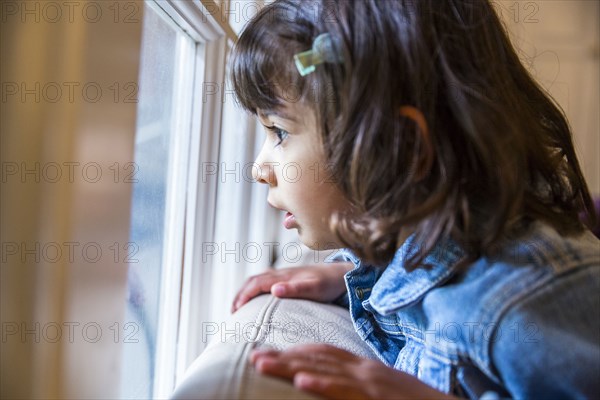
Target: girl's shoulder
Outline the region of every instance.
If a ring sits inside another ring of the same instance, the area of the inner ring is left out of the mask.
[[[568,302],[558,301],[573,295],[584,296],[589,292],[588,298],[594,298],[594,291],[600,293],[600,240],[588,230],[576,235],[563,236],[550,226],[542,222],[534,222],[523,235],[506,241],[492,257],[482,257],[462,273],[457,274],[448,284],[456,289],[457,295],[475,300],[470,307],[471,318],[497,325],[508,312],[521,308],[532,307],[529,303],[535,298],[549,294],[550,298],[544,303],[538,303],[527,311],[536,313],[535,307],[540,308],[539,312],[547,312],[550,308],[555,312],[563,312]]]
[[[566,236],[562,235],[549,225],[540,221],[530,223],[529,228],[520,235],[504,242],[488,260],[491,264],[503,263],[511,265],[517,268],[528,265],[539,268],[546,269],[554,275],[559,275],[573,269],[600,264],[600,241],[592,232],[587,229],[578,234]]]

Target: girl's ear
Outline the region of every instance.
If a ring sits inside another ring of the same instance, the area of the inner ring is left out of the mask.
[[[399,110],[399,115],[411,119],[417,126],[421,140],[419,141],[420,145],[416,148],[418,160],[416,166],[416,182],[421,181],[430,171],[432,167],[435,155],[433,145],[430,136],[427,123],[422,112],[415,107],[411,106],[401,106]]]

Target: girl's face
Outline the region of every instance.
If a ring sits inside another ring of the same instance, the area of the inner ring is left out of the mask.
[[[348,210],[349,203],[326,173],[326,164],[323,150],[318,135],[315,116],[312,110],[299,103],[286,103],[282,109],[272,113],[258,110],[259,121],[265,126],[267,137],[255,162],[258,166],[254,171],[254,178],[259,182],[269,185],[268,203],[272,206],[286,212],[283,223],[287,229],[297,228],[301,241],[310,248],[315,249],[337,248],[341,246],[329,226],[330,217],[336,211]]]

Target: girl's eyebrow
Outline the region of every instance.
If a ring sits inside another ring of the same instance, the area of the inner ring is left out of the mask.
[[[294,123],[295,123],[299,122],[292,116],[291,115],[279,110],[266,110],[262,111],[262,110],[258,112],[260,114],[266,118],[273,115],[279,118],[284,119],[290,121]]]

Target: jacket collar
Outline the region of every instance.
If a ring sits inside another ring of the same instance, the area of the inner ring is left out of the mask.
[[[354,269],[358,269],[362,264],[361,259],[348,248],[342,248],[338,249],[329,255],[323,261],[327,263],[336,262],[350,262],[354,265]]]
[[[428,269],[420,266],[409,273],[404,267],[408,259],[418,251],[421,246],[415,242],[415,236],[413,233],[396,252],[391,262],[386,268],[379,279],[373,287],[369,301],[374,310],[383,315],[391,314],[420,300],[428,291],[449,279],[456,271],[458,261],[465,256],[465,252],[451,239],[441,239],[425,258],[423,263],[432,266]]]

